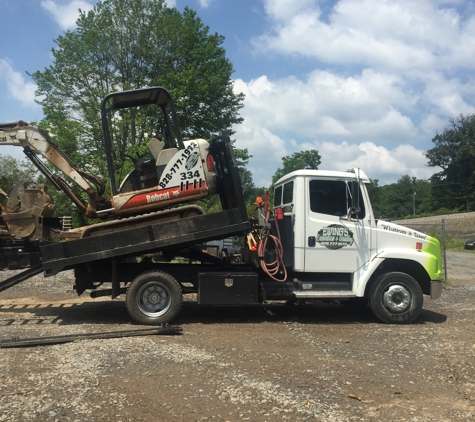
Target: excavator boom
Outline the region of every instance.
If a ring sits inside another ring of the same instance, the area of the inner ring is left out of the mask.
[[[62,190],[88,217],[96,217],[96,211],[105,207],[110,206],[102,196],[105,189],[105,183],[99,178],[89,174],[77,168],[63,152],[52,142],[47,133],[38,128],[20,120],[16,122],[12,122],[0,123],[0,145],[5,145],[18,146],[22,147],[25,154],[33,163],[58,190]],[[89,202],[87,205],[75,194],[67,183],[62,178],[55,174],[51,173],[47,166],[37,156],[41,155],[75,183],[89,196]]]

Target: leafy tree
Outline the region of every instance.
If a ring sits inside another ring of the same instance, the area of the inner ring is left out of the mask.
[[[233,72],[232,64],[226,57],[222,45],[224,38],[217,34],[211,34],[193,10],[187,8],[181,13],[174,8],[168,8],[163,0],[104,0],[97,3],[92,11],[80,13],[76,29],[65,33],[56,39],[57,46],[53,51],[54,60],[52,65],[42,71],[34,72],[32,76],[38,86],[37,94],[46,116],[40,125],[48,131],[56,143],[82,168],[91,173],[107,177],[101,123],[99,113],[101,99],[109,92],[159,85],[169,90],[174,98],[184,138],[210,138],[214,133],[241,121],[238,112],[242,105],[243,95],[233,93],[231,76]],[[127,170],[126,156],[130,147],[136,148],[150,133],[157,129],[149,112],[142,116],[137,108],[122,111],[117,126],[121,126],[114,136],[114,148],[115,167],[119,176],[124,176]]]
[[[234,148],[234,152],[239,171],[243,192],[243,194],[249,216],[253,214],[255,207],[254,203],[257,196],[264,196],[264,188],[259,188],[254,185],[252,174],[247,168],[249,161],[252,157],[249,153],[247,148],[244,149]],[[215,212],[221,210],[221,207],[218,196],[214,196],[198,202],[199,205],[207,212]],[[235,142],[236,141],[232,141],[234,146]]]
[[[375,185],[373,180],[369,189],[373,208],[376,218],[382,217],[385,218],[401,218],[428,212],[429,208],[429,193],[430,187],[428,181],[410,177],[409,175],[404,175],[395,183],[380,187]]]
[[[439,167],[443,170],[431,176],[431,195],[434,209],[442,207],[450,209],[456,208],[460,210],[473,209],[475,205],[475,197],[473,193],[475,188],[475,115],[465,116],[461,114],[458,118],[449,120],[449,125],[441,134],[437,134],[432,140],[435,146],[426,153],[430,166]]]
[[[317,169],[321,162],[321,157],[317,150],[310,150],[306,151],[296,152],[291,156],[282,157],[283,166],[279,167],[272,178],[272,187],[275,183],[275,182],[285,175],[291,172],[296,170],[308,168],[313,169]]]
[[[250,155],[247,148],[243,149],[239,149],[234,147],[234,152],[239,170],[245,200],[248,200],[251,193],[255,186],[253,181],[252,174],[247,168],[247,166],[252,155]],[[235,143],[233,140],[233,145]]]
[[[431,213],[433,210],[433,205],[431,199],[431,185],[430,181],[426,180],[413,178],[414,190],[415,195],[414,198],[415,208],[415,212],[416,216],[422,214],[426,215]]]
[[[381,215],[380,208],[380,200],[381,186],[379,186],[379,179],[370,179],[370,183],[366,185],[371,203],[372,207],[376,217],[380,216]]]
[[[0,187],[8,196],[12,189],[17,182],[35,182],[35,172],[31,166],[26,165],[19,160],[9,156],[4,156],[0,154]],[[0,195],[0,204],[6,204],[6,198],[2,195]]]

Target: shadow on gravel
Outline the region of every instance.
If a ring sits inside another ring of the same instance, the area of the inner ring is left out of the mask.
[[[435,323],[438,324],[445,323],[447,320],[447,316],[443,314],[429,310],[423,309],[419,317],[414,323],[415,324]]]
[[[379,320],[377,320],[367,306],[356,309],[347,307],[337,303],[316,302],[311,304],[297,305],[288,305],[283,303],[258,305],[242,307],[216,307],[199,305],[193,302],[185,302],[179,315],[172,323],[182,325],[197,323],[210,324],[230,323],[239,324],[274,322],[278,323],[289,322],[296,322],[307,324],[382,324]],[[422,325],[428,323],[444,323],[448,318],[444,315],[433,311],[423,310],[420,316],[413,324]]]
[[[216,307],[199,305],[195,302],[183,302],[182,308],[177,318],[171,322],[175,325],[200,324],[248,324],[298,322],[304,324],[369,324],[380,323],[373,315],[368,307],[354,309],[335,303],[318,302],[301,305],[288,305],[284,303],[276,303],[238,307]],[[97,302],[90,301],[81,303],[70,303],[6,305],[0,305],[0,326],[21,325],[36,325],[40,324],[71,325],[94,324],[105,325],[128,324],[133,323],[123,301],[105,301]],[[443,323],[448,319],[445,315],[429,310],[423,310],[420,317],[413,323],[419,325],[429,323]]]
[[[58,302],[47,304],[42,304],[0,305],[0,326],[19,325],[35,325],[40,324],[45,325],[49,324],[62,325],[101,324],[111,325],[131,323],[131,319],[128,314],[124,302],[118,301],[102,301],[100,302],[66,303],[64,304]]]

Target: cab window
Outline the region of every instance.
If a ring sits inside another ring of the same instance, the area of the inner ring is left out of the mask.
[[[294,183],[295,182],[291,181],[289,182],[284,184],[277,187],[274,192],[274,207],[278,207],[282,205],[289,204],[293,203],[293,189]]]
[[[281,205],[282,203],[282,185],[276,188],[274,192],[274,207],[277,207]]]
[[[351,182],[331,180],[312,180],[309,182],[310,196],[310,208],[312,212],[336,216],[346,216],[350,207],[355,206],[351,200],[352,184],[358,182]],[[365,210],[361,190],[359,190],[359,203],[360,211],[358,215],[359,220],[365,218]]]
[[[286,183],[283,188],[283,198],[282,203],[285,204],[289,204],[293,202],[293,188],[294,182],[292,181],[287,183]]]

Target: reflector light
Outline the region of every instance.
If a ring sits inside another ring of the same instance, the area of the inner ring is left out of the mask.
[[[281,221],[284,219],[284,215],[283,210],[282,208],[276,208],[275,210],[275,214],[276,220]]]
[[[209,172],[215,172],[215,167],[213,158],[211,154],[208,154],[206,160],[207,168]]]
[[[417,242],[416,244],[416,248],[417,250],[421,250],[422,248],[422,244],[421,242]]]

